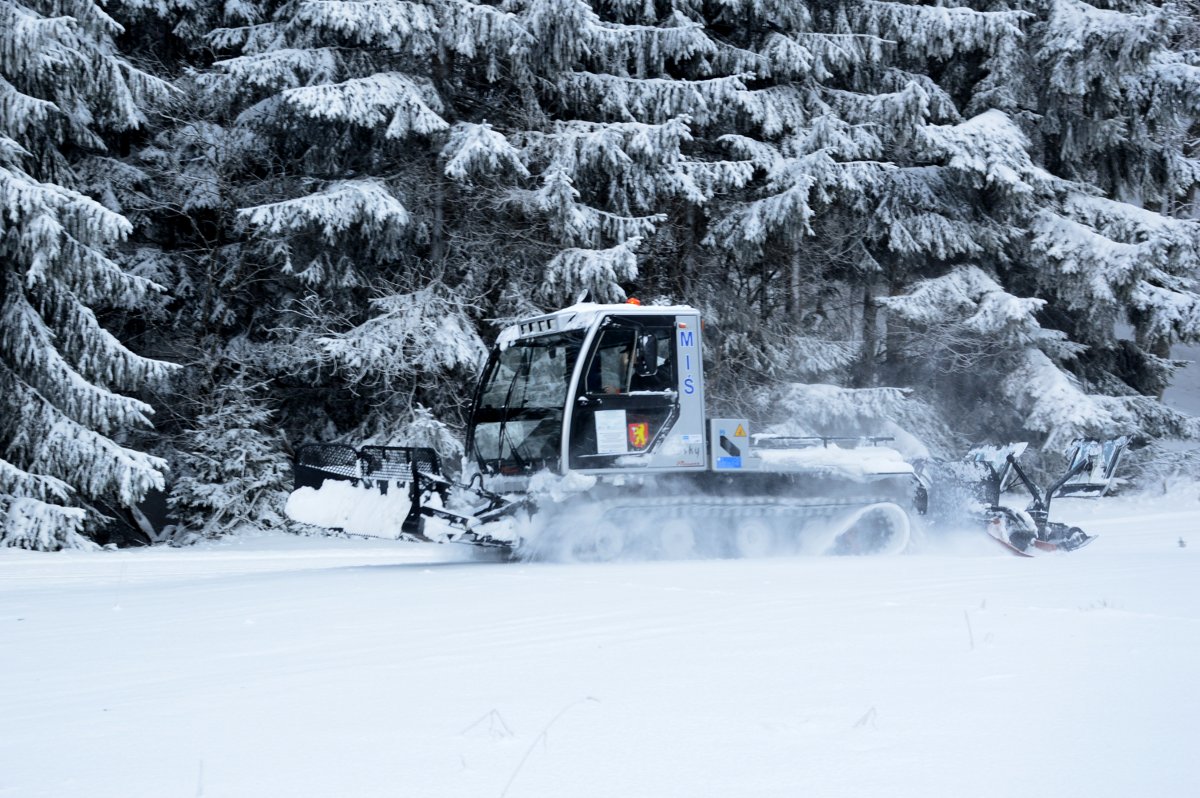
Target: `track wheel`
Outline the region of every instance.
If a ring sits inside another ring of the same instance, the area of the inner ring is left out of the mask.
[[[575,559],[586,561],[610,561],[618,558],[624,547],[624,532],[618,525],[610,521],[599,521],[582,531],[572,542],[571,553]]]
[[[844,531],[837,535],[827,553],[838,555],[888,554],[899,553],[907,546],[910,535],[910,525],[907,513],[897,505],[889,503],[880,503],[864,508],[856,513],[846,524]]]
[[[691,557],[695,554],[696,538],[694,526],[688,519],[682,518],[669,519],[663,526],[659,535],[659,547],[661,556],[666,559],[678,559]]]
[[[748,519],[739,523],[735,532],[735,542],[736,552],[738,556],[750,558],[767,556],[772,553],[773,543],[773,532],[770,524],[762,519]]]

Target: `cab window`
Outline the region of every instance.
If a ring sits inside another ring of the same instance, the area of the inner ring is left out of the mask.
[[[658,328],[640,331],[636,329],[624,327],[614,327],[603,331],[593,352],[586,375],[585,392],[589,394],[623,394],[648,391],[660,392],[674,389],[672,353],[673,347],[673,328]],[[653,334],[657,340],[657,355],[654,374],[645,376],[636,373],[634,354],[639,334]]]

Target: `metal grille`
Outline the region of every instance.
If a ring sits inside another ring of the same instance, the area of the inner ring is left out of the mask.
[[[295,488],[306,487],[318,488],[327,479],[354,481],[364,478],[384,482],[412,482],[414,471],[432,475],[440,475],[440,461],[434,449],[419,447],[400,447],[366,446],[359,451],[348,445],[332,444],[309,444],[299,448],[295,454]]]
[[[367,478],[380,480],[408,482],[412,481],[414,471],[436,475],[440,474],[440,462],[435,451],[429,448],[413,447],[364,446],[359,453],[363,474]]]
[[[353,480],[359,476],[358,453],[353,447],[333,444],[325,445],[314,444],[301,447],[296,454],[294,472],[295,488],[306,487],[318,488],[326,478]]]

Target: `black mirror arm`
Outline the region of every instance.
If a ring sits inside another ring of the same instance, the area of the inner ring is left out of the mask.
[[[657,359],[658,355],[658,340],[652,332],[647,334],[639,334],[637,338],[635,357],[635,369],[638,377],[649,377],[654,375],[658,369]]]

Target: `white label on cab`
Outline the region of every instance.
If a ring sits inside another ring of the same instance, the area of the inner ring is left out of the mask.
[[[595,421],[597,454],[628,454],[628,442],[626,424],[626,412],[623,408],[618,410],[603,410],[595,412]]]

